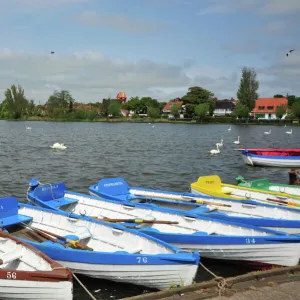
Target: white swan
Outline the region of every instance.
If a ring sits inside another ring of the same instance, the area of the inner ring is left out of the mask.
[[[212,154],[216,154],[220,153],[219,147],[218,144],[216,144],[217,148],[218,149],[214,149],[210,150],[211,155]]]
[[[28,126],[24,125],[27,130],[31,130],[31,127],[26,127]]]
[[[231,125],[229,129],[228,127],[228,131],[231,131]]]
[[[54,143],[51,147],[52,149],[56,149],[65,150],[67,148],[63,143],[59,144],[61,143]]]
[[[286,132],[288,134],[292,134],[292,128],[291,130]]]
[[[264,134],[271,134],[271,130],[267,131],[269,132],[264,132]]]
[[[239,141],[240,136],[238,136],[238,140],[233,142],[236,144],[240,144],[240,139]]]
[[[221,143],[217,143],[216,146],[221,147],[223,146],[223,139],[221,139]]]

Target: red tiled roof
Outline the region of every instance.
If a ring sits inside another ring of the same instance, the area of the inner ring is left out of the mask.
[[[181,106],[183,103],[183,101],[175,100],[175,101],[173,100],[171,101],[170,101],[164,106],[163,111],[165,111],[170,110],[171,106],[175,104],[177,104]]]
[[[288,101],[287,98],[258,98],[256,101],[255,107],[252,112],[253,113],[275,113],[278,106],[286,106],[288,105]],[[269,110],[268,107],[273,107],[273,109]],[[262,110],[258,108],[260,107],[264,107]]]

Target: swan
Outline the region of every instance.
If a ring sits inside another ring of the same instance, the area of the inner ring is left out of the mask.
[[[67,148],[63,143],[59,144],[61,143],[54,143],[51,147],[52,149],[56,149],[65,150]]]
[[[240,139],[239,141],[240,136],[238,136],[238,140],[233,142],[236,144],[240,144]]]
[[[228,131],[231,131],[231,125],[229,129],[228,127]]]
[[[28,126],[24,125],[27,130],[31,130],[31,127],[26,127]]]
[[[217,142],[216,147],[217,145],[217,149],[214,149],[210,150],[211,155],[212,154],[216,154],[220,153],[219,147]]]
[[[288,134],[292,134],[292,128],[291,130],[286,132]]]
[[[221,143],[217,143],[216,146],[221,147],[223,146],[223,139],[221,139]]]
[[[271,134],[271,130],[267,131],[269,132],[264,132],[264,134]]]

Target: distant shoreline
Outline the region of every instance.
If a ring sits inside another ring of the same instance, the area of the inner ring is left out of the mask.
[[[239,125],[273,125],[282,126],[286,125],[291,126],[299,126],[298,120],[249,120],[250,121],[240,119],[239,121],[234,118],[226,117],[206,117],[203,121],[197,120],[167,119],[163,118],[159,118],[155,119],[151,118],[139,118],[135,119],[123,117],[121,118],[108,118],[110,119],[102,118],[97,118],[93,120],[83,119],[71,119],[67,118],[63,119],[56,119],[44,117],[27,117],[29,118],[17,119],[0,119],[6,121],[19,121],[28,122],[35,121],[58,122],[86,122],[94,123],[98,122],[107,123],[151,123],[178,124],[195,124],[199,125],[216,124]]]

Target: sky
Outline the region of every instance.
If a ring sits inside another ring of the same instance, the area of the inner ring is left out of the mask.
[[[199,86],[209,90],[219,99],[236,97],[243,66],[255,68],[260,85],[258,93],[260,97],[272,97],[275,93],[300,95],[300,0],[133,0],[0,0],[0,94],[4,100],[4,91],[12,84],[20,84],[25,90],[25,95],[37,103],[45,103],[50,95],[56,90],[69,90],[77,102],[85,103],[102,101],[105,97],[115,98],[118,92],[125,92],[129,98],[136,96],[148,96],[164,101],[183,96],[191,86]],[[286,53],[291,49],[296,49],[288,58]]]

